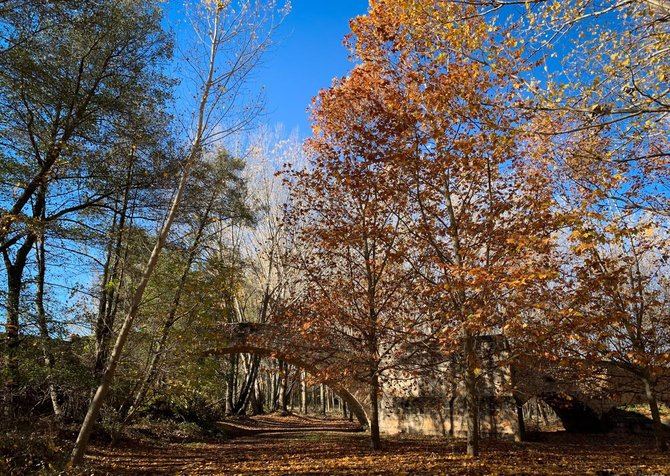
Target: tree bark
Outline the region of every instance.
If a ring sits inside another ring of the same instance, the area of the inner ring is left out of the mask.
[[[260,383],[258,378],[256,378],[253,387],[252,393],[250,399],[251,415],[258,415],[263,414],[264,409],[263,406],[263,393],[260,387]]]
[[[285,362],[281,360],[278,361],[279,373],[279,408],[281,415],[285,416],[288,415],[288,404],[287,400],[288,392],[288,370],[287,366]]]
[[[479,435],[478,404],[477,379],[476,371],[477,367],[476,362],[476,353],[474,336],[467,330],[464,341],[465,377],[465,391],[466,413],[467,439],[467,455],[475,457],[479,455]]]
[[[245,380],[243,384],[237,400],[233,406],[233,413],[236,415],[243,415],[250,399],[254,392],[253,392],[257,379],[258,371],[260,364],[260,357],[256,356],[252,356]]]
[[[454,437],[454,422],[455,424],[454,418],[455,402],[456,398],[457,397],[453,396],[449,399],[449,420],[450,424],[449,431],[449,435],[450,437]]]
[[[661,421],[656,391],[654,382],[647,378],[643,379],[645,387],[645,391],[652,417],[655,440],[657,450],[661,452],[666,452],[668,448],[667,442],[665,437],[663,425]]]
[[[44,361],[46,368],[49,393],[55,418],[59,421],[62,417],[62,410],[58,401],[58,397],[53,374],[55,359],[51,347],[51,342],[46,313],[44,305],[44,289],[46,269],[45,239],[43,230],[36,248],[36,255],[38,268],[37,281],[37,285],[35,301],[36,305],[38,326],[42,343],[42,349]]]
[[[226,380],[226,402],[225,411],[226,415],[233,415],[234,404],[236,397],[235,385],[235,381],[237,370],[237,362],[238,354],[232,354],[229,358],[229,367]]]
[[[110,341],[113,334],[113,328],[117,310],[116,301],[118,297],[118,286],[120,286],[119,269],[122,265],[121,255],[124,243],[123,238],[128,211],[130,192],[133,180],[134,153],[132,151],[128,168],[120,211],[115,209],[110,233],[116,238],[109,245],[102,278],[99,303],[95,329],[96,344],[94,366],[94,376],[101,377],[108,359]]]
[[[300,382],[301,387],[300,402],[300,411],[303,415],[307,413],[307,409],[306,405],[307,401],[307,397],[306,376],[305,371],[300,371],[300,377],[301,381]]]
[[[379,379],[376,372],[371,376],[370,387],[370,402],[371,408],[370,423],[371,449],[377,450],[381,448],[379,424],[379,405],[378,401],[379,391]]]
[[[16,409],[16,395],[20,384],[19,365],[20,329],[20,310],[21,292],[23,284],[23,277],[28,255],[36,240],[35,234],[31,234],[26,237],[24,242],[18,250],[13,264],[7,250],[3,250],[3,255],[7,276],[7,318],[5,326],[6,337],[5,374],[5,416],[11,419]]]
[[[325,388],[324,384],[320,384],[320,396],[321,414],[325,416],[326,414],[326,407],[325,392]]]
[[[514,403],[516,411],[517,421],[517,430],[515,433],[515,442],[522,442],[526,440],[526,431],[524,418],[523,413],[523,405],[521,401],[518,397],[514,397]]]

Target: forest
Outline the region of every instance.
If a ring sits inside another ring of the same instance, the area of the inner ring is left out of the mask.
[[[347,70],[308,93],[312,103],[299,104],[311,129],[302,132],[268,122],[263,79],[276,73],[263,69],[292,34],[284,27],[307,28],[303,9],[331,8],[306,0],[39,0],[0,0],[0,313],[0,474],[670,474],[670,29],[668,0],[359,0],[341,42]],[[311,71],[294,70],[295,82]]]

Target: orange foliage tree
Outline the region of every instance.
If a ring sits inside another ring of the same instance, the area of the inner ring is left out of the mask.
[[[422,317],[411,303],[414,285],[413,270],[405,264],[407,241],[401,232],[401,216],[407,207],[402,190],[402,176],[387,169],[386,160],[397,151],[394,118],[385,114],[385,105],[375,94],[392,96],[394,90],[371,70],[359,67],[346,79],[339,82],[317,98],[313,112],[314,136],[307,144],[309,164],[306,169],[290,172],[292,190],[291,215],[300,251],[297,260],[305,281],[297,319],[306,337],[313,340],[313,345],[327,352],[332,372],[345,370],[343,376],[363,383],[369,388],[371,445],[376,449],[380,447],[379,428],[379,400],[383,381],[392,378],[392,370],[402,365],[404,351],[415,339],[423,337],[420,331]]]
[[[381,314],[377,307],[384,302],[384,312],[395,320],[413,316],[425,338],[436,338],[444,351],[462,356],[468,432],[468,454],[478,454],[478,379],[482,371],[476,349],[477,336],[495,332],[513,336],[527,327],[524,311],[535,307],[557,271],[551,255],[557,223],[553,210],[552,188],[542,162],[531,155],[536,150],[516,127],[522,119],[500,104],[512,104],[512,72],[517,53],[492,55],[493,32],[481,17],[474,15],[470,22],[456,24],[453,19],[467,16],[470,9],[445,1],[375,0],[368,14],[354,20],[348,43],[359,62],[349,76],[321,94],[316,102],[312,169],[296,174],[301,218],[309,218],[300,237],[314,244],[315,252],[306,266],[310,280],[318,285],[320,296],[310,302],[352,323],[352,308],[375,330],[381,322],[368,316]],[[416,275],[411,293],[421,301],[409,310],[392,303],[402,291],[406,302],[409,271]],[[364,297],[367,306],[357,304]]]
[[[631,150],[621,147],[609,128],[589,129],[563,137],[552,137],[550,158],[556,193],[562,206],[571,217],[569,231],[563,239],[563,271],[555,286],[563,299],[556,301],[555,312],[546,315],[558,331],[547,343],[560,363],[575,368],[599,368],[615,375],[617,390],[645,396],[650,408],[658,449],[665,450],[667,446],[663,433],[658,405],[658,392],[667,384],[670,359],[670,323],[668,311],[670,303],[668,219],[663,210],[663,193],[659,191],[656,207],[648,197],[665,186],[659,179],[662,169],[630,159]],[[580,120],[566,115],[559,119],[553,114],[538,118],[542,127],[553,127],[568,117],[574,122]],[[649,150],[664,147],[663,140],[648,143]]]
[[[467,17],[471,9],[445,1],[380,0],[371,3],[370,13],[354,21],[351,41],[359,59],[380,71],[380,75],[400,93],[403,98],[393,105],[407,126],[398,139],[404,145],[403,152],[384,157],[389,167],[402,175],[407,205],[402,218],[403,225],[413,244],[413,252],[406,256],[420,273],[429,292],[432,314],[440,316],[442,345],[448,352],[458,348],[463,360],[469,455],[478,454],[478,378],[482,370],[476,350],[477,336],[494,332],[513,336],[528,326],[523,317],[540,302],[548,281],[557,274],[552,254],[557,223],[553,208],[553,194],[542,161],[535,160],[528,142],[518,127],[523,118],[516,116],[513,106],[513,74],[518,53],[508,44],[510,53],[498,54],[492,45],[497,39],[493,30],[481,17],[473,15],[470,21],[458,23],[454,20]]]

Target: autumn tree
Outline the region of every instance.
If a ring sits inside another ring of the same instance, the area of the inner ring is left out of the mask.
[[[405,196],[398,222],[411,239],[412,249],[404,255],[422,277],[430,314],[438,318],[440,340],[445,351],[452,353],[457,345],[463,360],[468,432],[468,454],[478,454],[478,377],[481,371],[476,350],[477,337],[493,332],[507,333],[521,327],[522,310],[533,306],[537,293],[555,272],[547,258],[553,242],[552,190],[540,164],[532,160],[525,147],[526,137],[509,131],[522,120],[513,109],[498,106],[512,104],[515,50],[498,51],[491,46],[495,38],[489,25],[475,14],[466,22],[455,21],[475,11],[445,2],[378,1],[371,4],[370,12],[352,23],[351,46],[362,63],[350,77],[374,70],[375,79],[362,82],[366,94],[373,95],[377,107],[365,106],[371,116],[365,121],[349,121],[349,127],[363,141],[358,150],[385,150],[377,158],[378,168],[393,172],[397,182],[391,182],[390,190],[401,190]],[[383,134],[366,130],[368,124],[385,129]],[[381,174],[369,181],[387,185]],[[352,97],[350,110],[360,107]]]
[[[405,265],[406,242],[401,232],[401,218],[406,206],[403,195],[393,192],[403,190],[403,177],[387,167],[387,158],[398,151],[395,147],[399,142],[393,133],[395,125],[393,116],[381,116],[385,105],[373,93],[384,95],[386,84],[372,71],[362,66],[318,96],[313,110],[314,136],[307,144],[309,162],[306,168],[292,172],[292,220],[297,220],[295,241],[300,244],[299,266],[304,276],[304,296],[298,308],[303,329],[317,345],[330,350],[333,368],[347,368],[347,375],[368,385],[371,408],[370,425],[372,448],[379,449],[379,402],[383,382],[391,377],[390,371],[398,365],[400,352],[419,327],[419,317],[412,305],[413,270]]]
[[[626,165],[632,172],[623,175],[630,184],[624,189],[603,188],[602,192],[626,206],[664,214],[668,211],[668,181],[669,153],[667,137],[669,102],[670,53],[666,46],[670,38],[670,4],[666,1],[609,1],[599,2],[590,0],[560,1],[528,1],[522,7],[516,2],[484,2],[474,0],[466,2],[474,7],[477,14],[496,23],[495,29],[509,42],[525,45],[520,59],[524,64],[525,73],[514,76],[518,99],[529,113],[552,116],[558,120],[551,125],[537,123],[533,129],[536,134],[556,137],[559,142],[588,130],[608,133],[610,148],[599,154],[599,160],[609,161],[614,165]],[[642,175],[645,180],[653,178],[656,185],[652,188],[640,187],[639,180]],[[637,188],[635,196],[621,191]]]
[[[634,203],[641,203],[648,192],[658,186],[654,173],[648,174],[633,162],[625,161],[627,149],[615,150],[615,138],[605,129],[586,129],[550,143],[552,154],[547,156],[552,164],[552,178],[560,206],[571,219],[562,239],[562,272],[556,281],[557,293],[563,298],[554,302],[555,312],[547,315],[555,332],[546,343],[561,364],[583,371],[585,376],[598,367],[618,380],[618,390],[644,396],[650,407],[659,450],[666,447],[661,428],[657,398],[658,389],[667,378],[667,323],[664,318],[666,303],[667,218],[656,208],[642,210]],[[548,114],[538,119],[546,122],[543,127],[556,121],[556,115]]]
[[[657,447],[661,451],[668,450],[659,412],[658,389],[667,381],[670,350],[670,323],[668,319],[668,298],[670,290],[667,277],[668,257],[670,253],[668,249],[667,227],[649,214],[634,214],[614,208],[599,220],[592,214],[574,229],[570,238],[574,255],[572,288],[575,296],[566,307],[565,333],[570,337],[560,345],[571,359],[583,360],[586,364],[611,366],[622,371],[613,375],[628,375],[639,385],[628,385],[629,389],[647,399],[652,418]],[[625,386],[625,380],[619,384]]]

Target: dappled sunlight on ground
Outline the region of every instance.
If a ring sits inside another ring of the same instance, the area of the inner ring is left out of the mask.
[[[211,441],[204,443],[163,443],[152,441],[128,441],[117,447],[95,446],[88,457],[89,469],[99,474],[324,474],[539,474],[670,474],[670,457],[653,452],[650,440],[631,436],[597,435],[570,435],[562,432],[536,434],[533,441],[521,444],[498,440],[484,440],[483,456],[476,460],[465,457],[464,442],[439,438],[417,437],[385,438],[383,450],[375,452],[368,448],[368,437],[363,433],[328,431],[295,431],[295,425],[306,423],[299,417],[288,418],[287,432],[278,433],[282,417],[271,417],[256,421],[259,428],[272,427],[273,432],[242,436],[224,441]],[[313,418],[313,425],[348,425],[349,422],[320,421]]]

